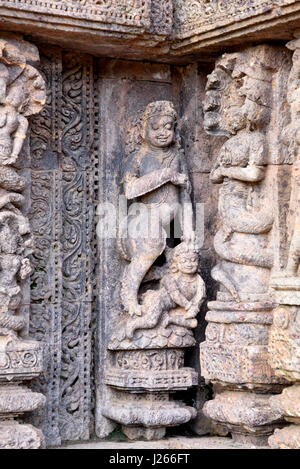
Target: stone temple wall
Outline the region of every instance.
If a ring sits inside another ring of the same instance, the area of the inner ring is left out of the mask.
[[[211,148],[214,137],[204,135],[201,131],[202,105],[207,70],[205,66],[174,67],[167,65],[133,62],[111,59],[97,59],[85,54],[78,55],[55,47],[39,45],[41,61],[39,68],[47,85],[47,100],[43,111],[32,119],[30,137],[31,201],[30,216],[35,242],[31,288],[30,336],[46,343],[45,375],[33,381],[32,387],[47,396],[47,405],[30,419],[37,426],[43,429],[48,444],[58,444],[66,440],[89,439],[94,433],[95,420],[101,412],[101,386],[99,374],[104,373],[100,355],[105,352],[107,339],[103,335],[103,321],[109,321],[113,302],[119,303],[118,284],[122,266],[114,244],[99,252],[96,236],[96,208],[99,203],[116,200],[121,190],[121,172],[124,149],[124,131],[127,120],[152,100],[169,99],[176,103],[182,124],[182,136],[194,189],[193,200],[204,204],[205,222],[205,237],[200,258],[200,269],[209,289],[208,298],[213,298],[213,284],[209,274],[214,262],[214,253],[211,245],[212,229],[216,215],[216,197],[208,190],[209,172],[216,149]],[[188,358],[199,370],[198,350],[196,346]],[[204,318],[205,312],[203,307],[202,318],[197,330],[199,340],[204,338]],[[101,417],[97,428],[102,427]]]
[[[117,428],[131,439],[160,439],[169,428],[186,424],[199,435],[208,433],[229,434],[237,441],[280,448],[300,448],[299,427],[299,250],[299,100],[300,2],[295,0],[261,1],[183,0],[9,0],[0,2],[0,448],[31,448],[58,445],[65,441],[106,437]],[[174,226],[181,219],[181,232],[165,234],[166,225]],[[116,226],[107,216],[115,214]]]

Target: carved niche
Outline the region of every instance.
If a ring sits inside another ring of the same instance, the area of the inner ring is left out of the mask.
[[[275,264],[277,217],[276,178],[278,174],[277,166],[283,158],[278,148],[271,152],[272,140],[277,142],[280,126],[275,121],[276,112],[274,108],[281,104],[273,98],[280,82],[280,77],[288,58],[284,51],[262,45],[237,53],[223,55],[216,63],[215,69],[208,78],[204,107],[205,113],[204,125],[208,133],[228,137],[221,149],[211,172],[211,182],[220,185],[218,207],[221,224],[214,238],[214,247],[221,261],[212,269],[212,277],[220,284],[216,300],[208,304],[206,340],[200,347],[203,376],[215,384],[215,399],[204,404],[204,413],[217,422],[225,424],[235,439],[243,441],[249,439],[256,444],[265,444],[266,438],[282,420],[279,412],[270,407],[268,395],[280,391],[284,380],[276,376],[268,361],[268,339],[275,302],[270,286],[270,276]]]
[[[122,220],[118,235],[118,246],[120,254],[127,261],[120,287],[123,306],[118,326],[112,333],[108,347],[109,352],[104,379],[110,390],[103,409],[103,416],[122,424],[122,428],[129,438],[157,439],[165,435],[165,427],[178,425],[186,422],[196,415],[196,410],[172,399],[169,393],[187,388],[198,383],[197,372],[184,366],[184,348],[196,344],[191,330],[197,326],[196,316],[205,297],[205,285],[198,273],[198,253],[192,223],[192,209],[190,197],[191,186],[177,128],[177,114],[172,103],[168,101],[157,101],[149,104],[141,117],[128,135],[127,153],[124,163],[123,185],[126,199],[132,202],[127,217]],[[166,247],[167,234],[165,229],[174,219],[182,208],[182,242],[173,248]],[[163,253],[168,261],[161,267],[153,265]],[[134,208],[137,201],[142,209],[137,213]],[[150,282],[156,278],[156,284]]]
[[[37,377],[43,370],[43,346],[36,341],[20,338],[26,334],[28,320],[24,308],[26,288],[26,280],[30,274],[31,270],[29,257],[32,253],[33,244],[28,218],[23,213],[22,207],[27,201],[23,193],[27,185],[27,179],[17,171],[16,167],[28,130],[28,117],[41,111],[45,103],[45,84],[39,72],[31,64],[38,65],[39,55],[36,47],[25,41],[0,37],[0,215],[0,295],[1,299],[0,314],[0,406],[1,410],[0,429],[0,448],[38,448],[45,442],[42,432],[29,425],[19,424],[14,418],[45,405],[45,398],[42,394],[31,392],[22,382]]]

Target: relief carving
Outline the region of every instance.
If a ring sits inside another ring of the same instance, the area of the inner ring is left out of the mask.
[[[283,135],[284,142],[287,146],[292,163],[292,187],[289,208],[289,225],[285,228],[290,231],[289,249],[286,256],[284,268],[278,272],[274,272],[271,283],[276,292],[275,296],[278,305],[274,312],[274,319],[270,334],[269,351],[271,364],[277,375],[284,378],[293,385],[284,389],[281,395],[270,398],[271,406],[282,415],[289,424],[283,430],[277,430],[269,439],[270,447],[278,449],[300,449],[300,319],[300,280],[299,273],[300,251],[299,225],[300,221],[299,202],[299,154],[300,146],[299,131],[300,63],[300,43],[299,35],[296,39],[288,43],[287,47],[293,51],[292,67],[289,75],[287,99],[290,109],[290,122]]]
[[[259,395],[262,390],[266,393],[278,392],[282,387],[283,379],[276,376],[268,361],[268,340],[274,302],[270,286],[271,271],[274,264],[274,234],[276,208],[274,203],[272,158],[269,147],[270,139],[272,113],[275,104],[273,96],[284,53],[267,46],[257,46],[238,53],[224,54],[216,63],[215,69],[208,77],[204,107],[204,125],[207,132],[228,138],[221,148],[211,172],[211,182],[220,185],[218,208],[221,225],[215,236],[214,247],[221,261],[212,269],[211,275],[220,285],[216,301],[208,303],[206,341],[200,345],[203,376],[216,384],[216,394],[214,400],[207,402],[204,407],[204,414],[225,426],[236,440],[243,441],[249,440],[259,445],[266,443],[266,437],[272,433],[274,427],[283,423],[279,412],[271,410],[268,399]],[[254,409],[253,415],[247,414],[247,399],[260,409],[259,413]]]
[[[244,19],[264,13],[271,13],[276,7],[285,6],[295,2],[295,0],[277,0],[275,4],[273,0],[236,0],[232,1],[222,0],[175,0],[175,20],[177,36],[183,39],[217,27],[228,25],[232,23],[241,21]]]
[[[0,208],[0,296],[1,300],[0,315],[0,352],[1,356],[0,379],[1,422],[0,441],[1,448],[11,448],[11,442],[7,440],[7,430],[14,428],[20,439],[18,443],[14,442],[12,447],[40,447],[44,440],[42,433],[33,427],[19,424],[10,419],[25,412],[35,410],[45,403],[44,395],[31,392],[27,388],[17,386],[24,380],[28,380],[39,375],[43,370],[42,348],[38,342],[20,339],[19,333],[27,324],[27,320],[19,310],[23,300],[24,288],[24,281],[31,273],[29,256],[32,252],[32,240],[28,218],[21,211],[26,198],[22,194],[27,184],[26,179],[18,173],[15,167],[24,143],[29,125],[26,117],[40,112],[45,103],[45,84],[39,72],[26,62],[37,63],[39,59],[38,51],[34,46],[21,40],[0,38]],[[7,380],[16,384],[12,386],[7,384]],[[31,436],[31,441],[26,439],[29,432]],[[24,434],[24,441],[20,436]]]
[[[273,212],[267,207],[268,193],[264,184],[266,167],[268,161],[265,129],[270,119],[272,86],[267,76],[268,70],[267,64],[260,65],[236,64],[237,57],[226,55],[217,65],[212,75],[208,77],[206,100],[204,107],[206,112],[204,124],[207,131],[225,134],[228,138],[221,149],[211,173],[211,181],[216,184],[222,184],[219,191],[219,213],[222,224],[215,237],[214,246],[217,253],[222,260],[212,271],[212,277],[222,285],[226,295],[236,301],[251,300],[251,295],[255,292],[256,300],[262,299],[268,288],[269,272],[273,264],[273,253],[269,246],[269,234],[273,224]],[[242,282],[243,273],[247,278]],[[243,266],[255,266],[255,269]],[[260,299],[256,294],[260,293]]]
[[[127,199],[141,202],[145,208],[140,215],[130,216],[124,221],[119,234],[119,247],[122,256],[131,262],[124,271],[122,283],[122,301],[130,316],[138,316],[142,315],[142,309],[138,302],[138,293],[142,280],[155,261],[165,251],[167,235],[164,226],[170,224],[179,210],[179,204],[185,204],[186,212],[191,211],[190,191],[191,187],[183,154],[180,148],[179,137],[175,132],[177,116],[172,103],[162,101],[160,102],[150,103],[147,107],[140,124],[140,140],[138,149],[134,149],[135,153],[128,155],[124,170],[124,191]],[[193,241],[193,234],[190,223],[183,223],[183,236],[186,242]]]
[[[123,424],[123,429],[130,438],[143,434],[148,438],[161,436],[165,427],[188,421],[195,414],[194,409],[170,403],[168,413],[155,404],[148,416],[147,411],[150,392],[186,389],[197,382],[197,374],[192,370],[183,367],[183,360],[178,361],[178,370],[174,371],[174,360],[182,347],[186,347],[196,344],[191,330],[197,326],[196,316],[205,297],[205,285],[198,273],[198,250],[193,229],[192,210],[190,195],[191,190],[186,161],[180,145],[180,139],[177,128],[177,115],[172,102],[158,101],[149,104],[134,128],[129,131],[123,181],[125,196],[130,201],[139,202],[140,212],[133,211],[134,203],[129,209],[129,214],[121,223],[118,240],[118,246],[121,256],[127,260],[122,279],[121,294],[124,309],[118,329],[113,331],[108,348],[117,359],[112,361],[105,374],[105,383],[113,388],[130,392],[138,389],[144,396],[140,414],[135,419],[124,418],[124,409],[133,412],[124,392],[120,397],[123,402],[116,404],[113,411],[109,400],[105,406],[104,415]],[[182,242],[174,248],[167,247],[167,228],[177,214],[181,215]],[[126,369],[118,370],[120,350],[127,350],[135,359],[128,361]],[[163,368],[155,366],[147,373],[149,356],[160,357]],[[152,264],[165,252],[167,263],[160,268]],[[141,366],[142,370],[136,371],[135,360],[144,356]],[[157,422],[153,425],[151,412],[157,412]],[[158,428],[157,432],[149,433],[149,428]],[[155,277],[158,281],[155,288],[152,281]],[[140,428],[132,430],[138,423]],[[166,354],[170,355],[165,363]],[[141,411],[145,405],[145,414]]]
[[[31,164],[31,202],[30,217],[35,243],[33,258],[33,271],[31,275],[31,305],[30,332],[33,337],[47,344],[47,367],[43,376],[33,381],[32,389],[47,395],[47,406],[34,414],[30,422],[42,429],[48,445],[60,445],[62,440],[88,439],[93,428],[93,401],[92,390],[94,375],[92,370],[94,365],[92,342],[97,312],[94,303],[96,276],[95,266],[96,258],[96,224],[95,209],[98,202],[96,193],[97,179],[95,172],[97,167],[99,146],[96,112],[97,106],[97,88],[94,84],[93,58],[88,55],[73,54],[54,47],[42,47],[40,71],[47,84],[47,102],[42,112],[34,117],[31,128],[32,159]]]

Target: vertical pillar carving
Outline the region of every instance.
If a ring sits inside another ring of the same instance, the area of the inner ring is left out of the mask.
[[[34,117],[31,127],[31,204],[30,217],[36,246],[33,258],[33,272],[31,276],[31,304],[30,335],[47,343],[47,367],[42,378],[33,381],[32,388],[46,395],[48,404],[34,415],[31,422],[43,429],[47,445],[60,445],[63,440],[88,439],[93,430],[92,397],[93,375],[93,353],[92,340],[95,317],[93,304],[94,263],[96,257],[95,227],[96,223],[95,210],[96,201],[95,192],[96,182],[95,171],[98,155],[97,121],[94,100],[97,94],[94,84],[93,58],[89,55],[68,53],[57,47],[40,47],[41,57],[40,70],[47,84],[47,101],[42,113]]]
[[[42,432],[31,425],[20,424],[14,419],[45,404],[45,398],[42,394],[31,391],[22,383],[39,375],[43,370],[43,348],[39,342],[20,337],[28,327],[27,318],[24,312],[26,301],[26,281],[31,271],[29,256],[33,247],[28,218],[23,213],[22,205],[26,206],[27,199],[23,193],[27,185],[26,170],[22,174],[15,169],[28,129],[28,117],[41,111],[46,97],[44,81],[39,73],[32,65],[38,63],[39,55],[36,47],[22,40],[9,38],[0,38],[0,212],[0,295],[1,299],[0,306],[0,448],[39,448],[44,440]]]
[[[201,364],[203,376],[214,384],[215,398],[204,405],[205,414],[217,422],[225,425],[234,438],[240,441],[249,440],[256,444],[265,444],[267,436],[271,434],[275,426],[281,424],[281,414],[270,406],[268,395],[281,391],[284,380],[276,376],[268,362],[268,337],[271,324],[274,302],[270,289],[270,276],[274,263],[274,232],[276,208],[274,201],[274,174],[278,169],[272,165],[281,163],[280,156],[273,148],[280,126],[274,119],[275,95],[277,100],[281,70],[286,62],[284,51],[266,46],[259,46],[237,53],[224,55],[217,61],[214,71],[208,78],[206,97],[204,105],[205,115],[204,125],[208,133],[226,136],[227,140],[222,147],[211,173],[211,181],[220,186],[218,207],[221,225],[215,236],[214,247],[221,261],[212,269],[212,276],[220,285],[216,301],[210,302],[207,317],[206,341],[200,347]]]
[[[284,429],[278,430],[269,438],[270,447],[285,449],[300,449],[300,278],[299,274],[300,242],[299,232],[300,220],[300,179],[299,175],[300,155],[300,42],[299,37],[288,43],[287,47],[294,51],[292,68],[289,77],[287,98],[290,109],[291,120],[283,135],[283,139],[287,144],[290,158],[293,163],[292,168],[292,184],[289,208],[289,222],[285,227],[290,241],[284,270],[274,273],[272,284],[276,292],[276,299],[278,306],[274,313],[274,321],[271,328],[269,348],[271,363],[277,375],[286,379],[293,385],[284,389],[281,395],[270,398],[271,406],[282,415],[289,424]]]
[[[157,101],[149,104],[134,128],[130,129],[127,148],[128,152],[124,162],[123,184],[126,200],[139,202],[140,213],[131,205],[128,216],[121,222],[118,239],[118,248],[121,256],[127,261],[121,283],[121,296],[124,309],[119,315],[119,322],[115,323],[108,347],[109,353],[107,359],[104,381],[109,390],[103,410],[104,416],[120,424],[129,438],[157,439],[164,436],[166,427],[182,424],[196,416],[196,410],[172,399],[170,394],[180,390],[184,390],[198,382],[197,373],[192,369],[184,367],[184,348],[196,344],[191,330],[197,326],[196,316],[205,297],[205,285],[197,272],[198,262],[198,250],[195,244],[195,234],[192,228],[192,209],[190,197],[191,186],[177,128],[177,117],[173,104],[168,101]],[[183,236],[182,243],[173,248],[167,246],[165,228],[180,210],[180,206],[183,210],[182,225]],[[154,266],[155,262],[164,253],[167,261],[161,266]]]

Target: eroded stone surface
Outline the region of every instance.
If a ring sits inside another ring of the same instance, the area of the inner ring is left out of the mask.
[[[266,393],[279,392],[284,381],[276,376],[268,362],[268,350],[269,334],[275,302],[269,285],[272,267],[277,263],[274,236],[276,232],[276,214],[279,210],[272,195],[274,174],[272,164],[286,161],[283,153],[271,151],[271,140],[278,138],[279,127],[273,119],[274,109],[281,105],[275,97],[279,78],[287,56],[286,52],[267,46],[257,46],[238,53],[224,54],[216,63],[214,71],[209,75],[206,89],[204,126],[207,132],[226,136],[227,140],[221,148],[210,175],[211,181],[220,185],[218,206],[221,225],[214,238],[214,247],[221,261],[212,269],[212,276],[220,285],[216,301],[210,303],[207,318],[206,340],[201,346],[201,362],[203,376],[215,384],[215,399],[203,405],[205,414],[213,419],[226,425],[234,438],[250,439],[264,445],[266,436],[271,433],[280,419],[280,413],[272,410],[267,397],[259,394],[262,390]]]
[[[118,328],[112,331],[111,340],[108,346],[112,356],[104,377],[106,385],[119,390],[138,392],[148,391],[144,398],[140,394],[139,406],[135,407],[126,400],[139,398],[119,393],[120,404],[111,394],[104,407],[103,415],[126,426],[140,426],[150,428],[172,426],[187,422],[197,414],[194,409],[168,401],[168,394],[160,396],[159,391],[171,391],[185,389],[197,383],[197,374],[192,370],[183,367],[183,354],[177,349],[195,344],[191,330],[197,326],[196,316],[205,297],[205,285],[198,272],[198,253],[192,219],[191,188],[184,154],[180,146],[180,137],[176,128],[177,114],[172,103],[167,101],[158,101],[149,104],[134,128],[129,131],[123,178],[125,196],[129,200],[142,201],[144,209],[138,212],[133,210],[134,204],[129,208],[129,214],[121,223],[117,247],[122,257],[129,261],[124,269],[121,285],[121,296],[124,312],[120,314],[121,321]],[[156,259],[165,252],[167,235],[166,228],[174,219],[177,213],[181,215],[182,242],[172,249],[167,249],[168,264],[163,268],[152,267]],[[158,286],[145,284],[143,294],[140,288],[147,273],[147,280],[159,279]],[[136,360],[140,360],[140,369],[136,371]],[[129,350],[121,356],[119,350]],[[156,399],[152,399],[150,392],[155,393]],[[157,431],[152,436],[157,438]]]
[[[26,200],[23,194],[27,184],[26,179],[18,173],[15,167],[27,135],[28,125],[27,117],[40,112],[44,106],[46,98],[45,84],[40,73],[30,64],[38,62],[39,56],[37,48],[25,41],[0,37],[0,208],[0,295],[1,299],[0,318],[0,448],[39,448],[44,442],[42,432],[29,425],[20,425],[12,419],[33,410],[45,404],[45,397],[38,393],[33,393],[18,383],[39,376],[43,370],[43,347],[38,342],[22,339],[19,334],[27,325],[28,319],[20,309],[25,299],[25,279],[29,277],[31,270],[29,256],[32,252],[32,240],[28,218],[23,213],[21,209]],[[16,383],[10,386],[10,382]]]
[[[293,164],[291,196],[289,206],[289,225],[285,228],[290,231],[290,241],[283,269],[274,273],[272,284],[278,305],[274,312],[274,319],[270,334],[269,350],[270,354],[270,362],[277,375],[285,378],[294,384],[283,391],[281,395],[271,397],[270,402],[272,407],[280,412],[287,422],[293,423],[286,428],[275,432],[269,440],[270,447],[281,448],[300,449],[300,384],[300,311],[299,292],[300,288],[299,277],[299,249],[300,245],[299,236],[299,177],[298,173],[300,142],[299,137],[299,127],[300,55],[300,39],[296,39],[286,46],[294,51],[292,67],[289,75],[287,96],[290,109],[290,121],[283,137],[288,148],[289,154]]]
[[[291,39],[293,30],[297,29],[300,12],[298,0],[235,0],[230,2],[223,0],[166,0],[162,1],[158,0],[86,0],[2,0],[0,10],[4,26],[8,30],[22,33],[24,28],[39,39],[51,39],[52,43],[88,53],[101,55],[143,59],[147,57],[156,60],[159,55],[163,60],[179,61],[193,55],[209,59],[211,54],[233,44],[240,46],[241,40],[247,45],[258,38],[261,42],[267,39],[277,40],[279,27],[281,34],[281,38],[287,40]]]
[[[36,449],[43,448],[45,443],[44,438],[42,432],[31,425],[21,425],[16,422],[6,421],[8,422],[0,422],[0,449]]]
[[[173,100],[175,105],[165,104],[166,116],[173,118],[179,112],[178,126],[192,173],[193,202],[205,201],[205,238],[200,261],[201,272],[212,300],[214,285],[209,273],[217,253],[219,261],[211,273],[220,286],[216,302],[209,303],[207,337],[202,349],[203,376],[216,384],[216,399],[206,406],[210,413],[219,399],[215,421],[225,423],[217,414],[224,412],[227,427],[240,440],[252,433],[243,432],[250,422],[254,437],[271,433],[278,411],[270,409],[259,393],[280,392],[285,378],[298,380],[297,306],[299,297],[297,219],[293,215],[299,205],[297,168],[298,90],[298,40],[288,46],[295,53],[289,81],[290,55],[277,45],[245,49],[242,42],[276,39],[289,39],[296,25],[299,6],[292,0],[277,2],[221,1],[175,2],[175,32],[172,36],[172,1],[123,2],[119,0],[104,2],[6,0],[0,7],[4,27],[15,30],[22,29],[41,40],[97,54],[147,59],[190,62],[201,49],[208,55],[197,54],[196,60],[213,60],[210,51],[238,44],[240,52],[220,58],[208,79],[204,125],[213,136],[204,135],[201,103],[206,72],[198,63],[179,68],[164,65],[95,58],[43,46],[42,74],[47,82],[47,103],[43,113],[35,117],[31,132],[30,153],[28,143],[22,144],[28,117],[9,101],[2,105],[0,143],[3,160],[8,159],[2,170],[4,185],[10,177],[14,186],[1,189],[2,210],[11,209],[15,215],[0,231],[0,245],[18,252],[3,252],[0,263],[1,328],[15,332],[1,342],[0,358],[1,382],[37,377],[43,367],[41,346],[17,339],[27,320],[29,298],[22,285],[29,273],[30,242],[22,252],[22,239],[28,223],[20,206],[28,203],[23,176],[15,174],[14,160],[23,147],[25,175],[31,165],[31,218],[37,246],[33,259],[31,333],[48,343],[45,377],[35,382],[36,389],[47,393],[47,407],[34,417],[47,432],[47,440],[58,444],[62,439],[84,439],[92,435],[95,417],[97,435],[107,435],[125,408],[124,431],[130,438],[161,438],[166,430],[158,424],[172,425],[189,420],[195,411],[151,399],[169,391],[184,390],[198,382],[191,351],[188,355],[189,367],[183,365],[183,348],[201,342],[204,332],[204,315],[200,315],[196,332],[198,307],[205,294],[199,274],[185,275],[181,267],[199,254],[197,248],[186,243],[167,249],[161,236],[152,246],[121,246],[122,258],[116,251],[115,241],[105,241],[97,252],[95,234],[97,201],[116,200],[121,182],[121,162],[126,151],[141,155],[136,147],[147,142],[136,130],[147,121],[138,110],[157,100]],[[33,66],[39,61],[36,47],[12,37],[4,40],[0,72],[3,99],[7,78],[6,67],[32,81],[33,89],[41,77],[21,70],[23,62],[7,66],[17,48]],[[124,313],[119,299],[120,274],[128,260],[132,266],[123,289]],[[275,299],[281,306],[290,305],[281,317],[277,309],[269,343]],[[163,250],[167,263],[151,267]],[[170,186],[178,186],[181,178],[171,173]],[[219,186],[219,225],[216,220],[216,194]],[[125,148],[127,120],[138,117],[130,127]],[[137,390],[141,394],[138,406],[130,401]],[[209,186],[209,173],[216,154],[211,176],[216,187]],[[34,102],[26,105],[41,107],[34,90]],[[267,420],[259,420],[256,410],[260,408]],[[227,389],[219,401],[220,383]],[[249,403],[254,407],[253,415],[246,412]],[[107,403],[115,402],[114,414]],[[149,195],[137,193],[139,201]],[[6,43],[13,46],[7,56]],[[154,196],[164,191],[154,188]],[[149,259],[141,258],[149,250]],[[43,19],[49,20],[46,31]],[[20,133],[12,131],[16,124]]]

